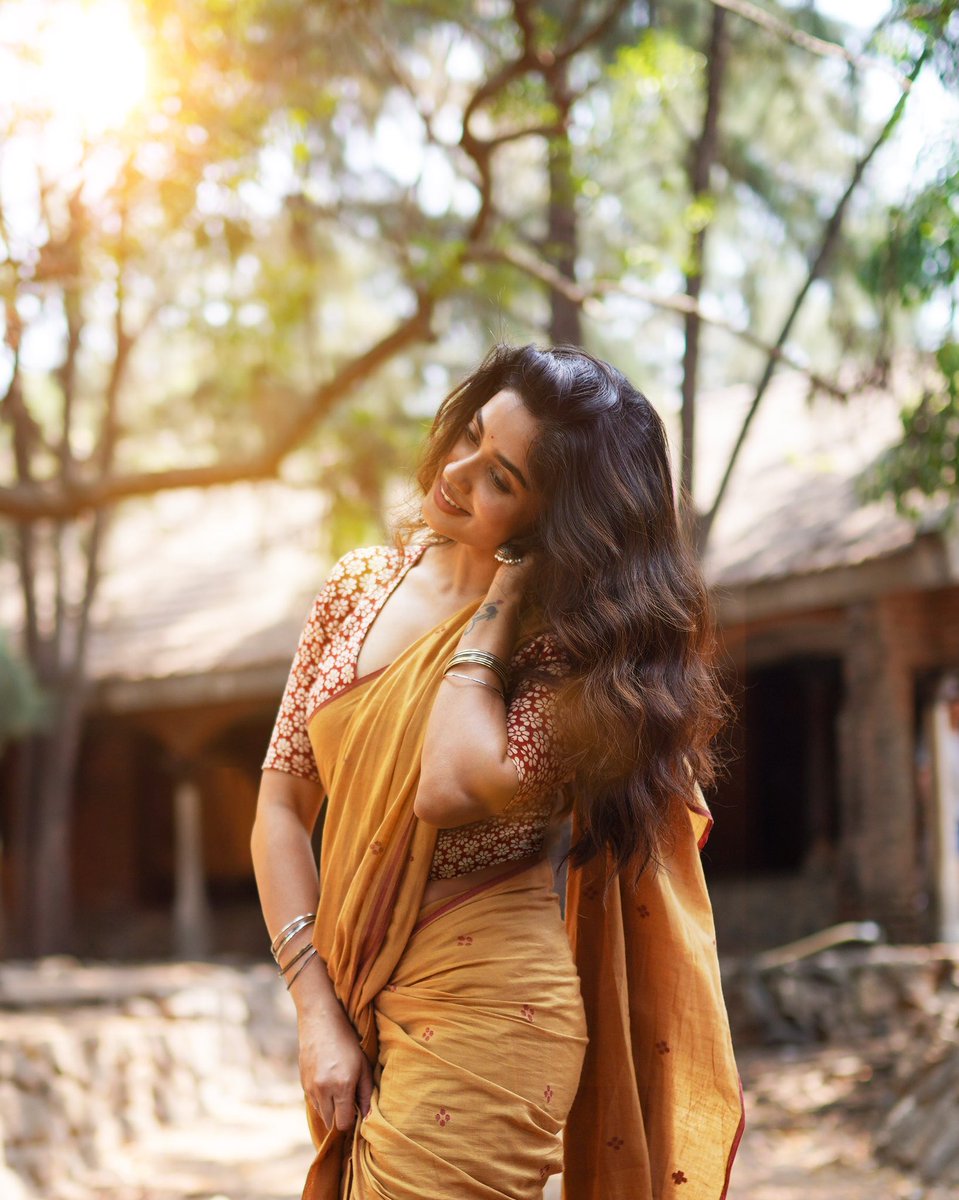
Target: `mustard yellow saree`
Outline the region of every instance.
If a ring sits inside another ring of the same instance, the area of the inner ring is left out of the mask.
[[[313,939],[375,1072],[372,1111],[348,1136],[325,1128],[311,1108],[307,1111],[317,1152],[304,1187],[303,1200],[414,1200],[537,1200],[549,1175],[563,1169],[567,1200],[653,1200],[676,1194],[686,1200],[721,1200],[743,1125],[742,1098],[719,980],[711,913],[696,846],[710,819],[707,813],[677,812],[686,836],[665,878],[646,882],[635,892],[621,884],[605,909],[595,886],[600,867],[570,872],[565,933],[548,863],[505,865],[496,880],[427,907],[422,906],[437,831],[413,815],[422,741],[443,668],[477,607],[474,602],[420,638],[391,665],[340,692],[312,714],[308,732],[328,798],[320,865],[320,898]]]

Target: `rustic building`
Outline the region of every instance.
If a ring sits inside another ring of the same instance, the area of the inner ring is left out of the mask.
[[[861,397],[846,407],[822,399],[808,405],[801,382],[784,376],[772,390],[751,431],[705,562],[722,625],[728,674],[741,717],[728,735],[728,775],[711,799],[716,823],[703,859],[715,906],[719,947],[732,954],[773,946],[844,919],[875,919],[894,941],[959,940],[959,852],[957,824],[959,689],[959,540],[934,506],[917,528],[887,502],[859,503],[856,480],[896,434],[895,406],[884,396]],[[123,506],[112,530],[108,570],[95,603],[90,669],[94,685],[76,787],[74,881],[79,953],[138,957],[264,952],[248,846],[262,759],[300,626],[330,561],[322,497],[303,489],[266,484],[170,494]],[[748,400],[746,390],[732,389],[704,397],[699,420],[699,501],[708,503]],[[18,621],[13,564],[1,562],[0,618],[14,629]],[[8,807],[0,807],[5,889],[16,866],[16,833]],[[16,768],[15,745],[0,762],[3,795]]]

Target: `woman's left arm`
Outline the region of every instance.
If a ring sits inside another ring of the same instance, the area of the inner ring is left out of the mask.
[[[442,681],[427,725],[422,754],[420,779],[413,809],[420,819],[442,828],[453,828],[494,816],[506,807],[517,791],[521,779],[508,753],[506,701],[492,689],[501,687],[495,672],[477,663],[465,663],[452,669],[492,684],[493,688],[448,675]],[[508,662],[514,650],[521,602],[532,563],[528,559],[521,564],[500,566],[488,591],[455,649],[483,649]]]

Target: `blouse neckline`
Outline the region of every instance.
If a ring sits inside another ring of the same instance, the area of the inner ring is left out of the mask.
[[[355,686],[370,680],[393,664],[391,663],[361,676],[358,672],[358,665],[364,643],[373,624],[389,598],[406,576],[411,568],[419,561],[429,543],[421,542],[403,548],[404,560],[394,578],[383,591],[360,628],[357,639],[356,650],[353,660],[353,678],[349,686]],[[404,649],[393,661],[398,660]]]

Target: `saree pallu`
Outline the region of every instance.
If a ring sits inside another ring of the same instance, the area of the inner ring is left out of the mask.
[[[531,932],[525,902],[537,913],[541,899],[509,890],[509,879],[418,928],[437,832],[413,813],[423,740],[444,667],[479,604],[474,602],[418,639],[393,664],[354,683],[322,704],[309,718],[308,731],[327,799],[320,863],[320,896],[313,940],[374,1072],[373,1110],[350,1136],[324,1126],[311,1106],[306,1110],[317,1153],[304,1186],[303,1200],[421,1197],[425,1200],[522,1200],[539,1194],[529,1172],[555,1170],[555,1127],[573,1102],[564,1134],[564,1194],[567,1200],[722,1200],[744,1123],[742,1097],[721,990],[710,906],[698,856],[711,820],[707,810],[674,806],[679,837],[668,871],[643,881],[636,892],[620,880],[608,905],[599,900],[600,864],[569,872],[566,913],[567,943],[551,941],[538,952],[517,948],[518,960],[496,959],[458,974],[459,1000],[443,993],[442,980],[453,982],[474,929],[457,930],[455,946],[444,939],[454,913],[476,920],[490,946]],[[568,969],[571,950],[581,985],[589,1043],[575,1100],[541,1074],[551,1065],[556,1032],[535,1023],[536,1009],[549,1010],[552,969],[562,1046],[556,1081],[570,1079],[584,1046]],[[450,1015],[450,1054],[414,1118],[398,1109],[430,1077],[417,1021],[434,1030],[424,1049],[438,1053],[440,1031],[421,1004]],[[517,1036],[525,1021],[519,1072],[505,1081],[498,1042],[506,1028]],[[466,1113],[440,1094],[458,1081],[469,1086]],[[519,959],[533,989],[513,1014]],[[465,1136],[470,1108],[479,1124],[482,1164]],[[493,1129],[507,1131],[490,1148]],[[542,976],[537,954],[548,958]]]

